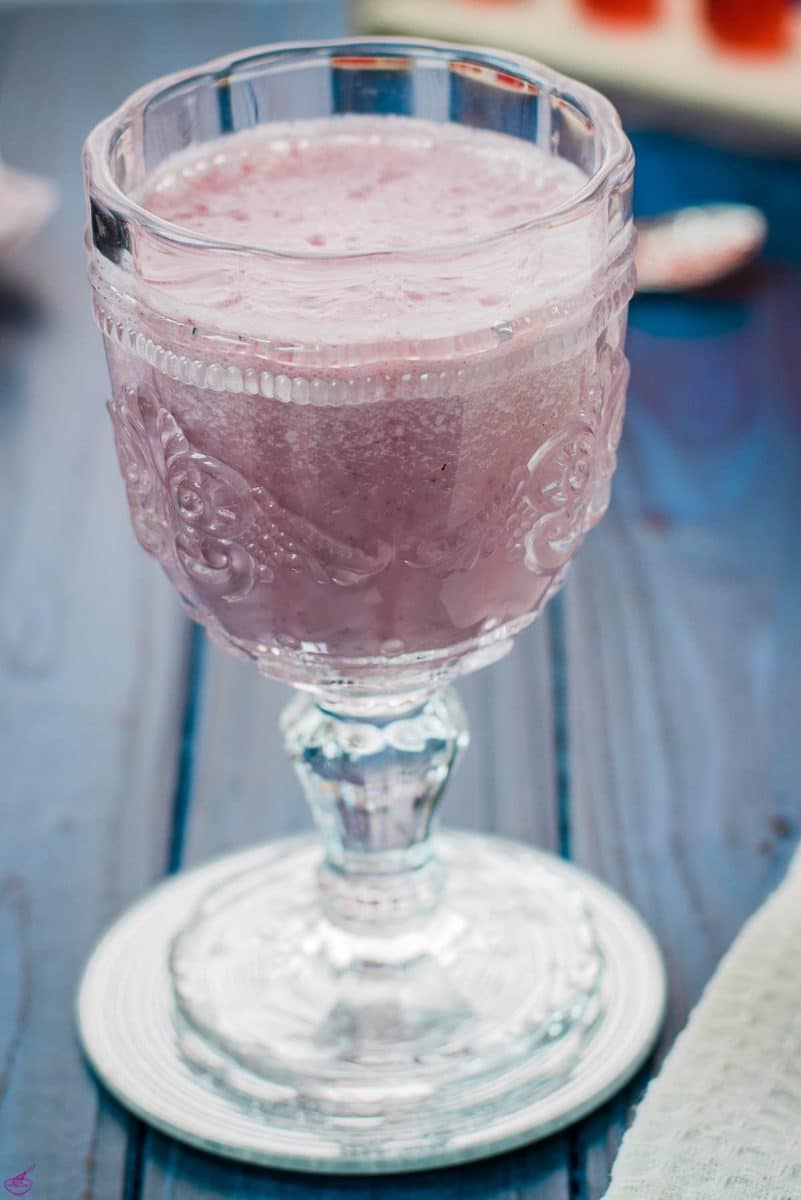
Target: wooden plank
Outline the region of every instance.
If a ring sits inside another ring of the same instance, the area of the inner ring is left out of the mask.
[[[36,1163],[32,1179],[40,1195],[104,1198],[120,1194],[129,1119],[92,1087],[78,1051],[73,1024],[73,997],[84,959],[109,919],[162,872],[169,829],[176,730],[181,711],[185,626],[159,573],[142,555],[131,536],[103,404],[107,383],[100,341],[90,319],[80,232],[83,207],[77,163],[83,133],[104,106],[86,82],[104,75],[82,38],[83,61],[75,62],[76,45],[35,12],[0,21],[0,146],[15,165],[56,175],[63,187],[63,204],[48,230],[13,264],[4,264],[0,300],[0,501],[3,511],[0,586],[0,699],[2,739],[0,885],[0,1180]]]
[[[312,4],[252,7],[35,11],[20,17],[12,43],[7,16],[0,18],[0,144],[9,160],[61,176],[66,198],[57,222],[16,267],[0,298],[0,484],[11,521],[4,531],[0,668],[5,731],[0,936],[9,948],[0,971],[0,1167],[8,1175],[33,1161],[44,1194],[137,1197],[356,1195],[500,1196],[545,1200],[600,1196],[632,1092],[568,1137],[476,1167],[383,1183],[333,1183],[238,1169],[149,1134],[86,1084],[72,1036],[71,996],[83,957],[106,919],[163,869],[171,845],[178,858],[182,831],[169,829],[185,677],[184,628],[165,585],[131,540],[99,399],[106,387],[97,337],[77,296],[81,284],[79,144],[88,126],[145,78],[241,44],[324,30]],[[569,836],[575,855],[629,893],[664,939],[674,983],[671,1034],[738,925],[779,874],[799,821],[794,720],[799,704],[799,427],[792,400],[800,361],[788,322],[801,297],[797,276],[784,275],[760,284],[748,328],[717,343],[658,343],[640,332],[632,340],[636,384],[616,509],[581,554],[567,603],[572,803]],[[275,720],[283,693],[216,652],[209,656],[185,847],[188,862],[303,825],[306,813],[280,749]],[[464,684],[475,741],[444,808],[447,818],[547,844],[558,844],[545,626],[521,637],[512,659]]]
[[[80,145],[91,126],[145,78],[246,43],[265,40],[282,27],[274,12],[248,5],[233,15],[218,9],[165,6],[157,11],[124,4],[117,9],[43,8],[0,18],[0,145],[10,163],[56,176],[62,187],[62,205],[52,225],[12,267],[4,267],[0,299],[0,484],[4,511],[0,668],[3,756],[0,916],[6,950],[0,970],[0,1179],[36,1162],[34,1179],[42,1194],[103,1198],[136,1192],[138,1126],[91,1084],[79,1056],[73,1026],[73,1001],[78,975],[95,939],[112,917],[164,871],[169,844],[178,732],[182,717],[186,628],[170,590],[131,537],[102,400],[108,388],[99,337],[91,324],[80,233],[84,208],[79,169]],[[309,6],[299,6],[298,33],[312,28]]]
[[[650,922],[666,954],[670,980],[670,1007],[660,1054],[665,1052],[720,957],[744,921],[781,877],[801,821],[798,785],[801,750],[794,728],[801,691],[801,533],[801,440],[796,400],[801,354],[792,323],[801,298],[801,273],[788,271],[755,279],[741,329],[702,338],[655,337],[635,328],[629,340],[633,371],[629,414],[612,512],[583,550],[566,593],[571,757],[571,842],[574,857],[622,890]],[[586,1171],[586,1197],[591,1200],[606,1191],[609,1168],[641,1081],[580,1130],[577,1143]]]

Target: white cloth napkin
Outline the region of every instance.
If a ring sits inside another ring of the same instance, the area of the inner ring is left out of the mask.
[[[615,1162],[607,1200],[801,1200],[801,855],[798,851],[783,883],[746,925],[718,969],[655,1080],[649,1088]]]

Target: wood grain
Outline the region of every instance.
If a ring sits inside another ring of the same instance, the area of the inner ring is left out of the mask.
[[[790,727],[798,708],[801,593],[801,444],[796,380],[801,376],[801,351],[789,317],[801,300],[801,282],[769,276],[756,281],[746,296],[744,325],[727,333],[693,340],[669,339],[633,329],[629,346],[633,367],[630,409],[613,510],[583,551],[567,593],[568,655],[571,743],[571,840],[573,857],[620,889],[649,921],[666,955],[670,981],[669,1013],[660,1051],[664,1053],[743,921],[780,879],[801,822],[801,745]],[[603,1194],[628,1107],[639,1093],[643,1080],[581,1131],[588,1200]],[[765,362],[784,365],[765,378]]]
[[[166,870],[306,826],[309,819],[280,745],[276,719],[288,693],[192,638],[161,575],[133,543],[102,405],[107,386],[99,338],[90,321],[83,263],[79,147],[89,127],[147,78],[243,45],[343,30],[344,2],[59,6],[0,12],[0,148],[11,163],[57,176],[64,198],[54,223],[0,277],[0,706],[3,769],[0,806],[0,1180],[35,1162],[33,1195],[130,1200],[425,1196],[507,1200],[596,1200],[645,1075],[601,1112],[562,1138],[468,1168],[381,1181],[331,1180],[245,1169],[185,1149],[128,1118],[90,1079],[77,1052],[72,1013],[75,985],[86,955],[105,923]],[[443,805],[448,822],[497,831],[565,851],[621,889],[651,922],[667,954],[672,994],[663,1054],[739,926],[781,875],[801,823],[797,721],[801,698],[801,400],[799,164],[729,155],[673,138],[639,140],[639,203],[645,212],[690,198],[757,199],[769,211],[772,263],[714,295],[635,305],[629,346],[633,368],[630,409],[612,511],[579,555],[561,607],[520,638],[511,658],[463,683],[474,742]]]
[[[81,1061],[73,1028],[73,1001],[79,973],[95,940],[115,914],[162,873],[167,861],[186,672],[186,625],[160,572],[142,555],[130,532],[103,402],[108,386],[99,337],[90,320],[81,234],[84,208],[79,168],[81,144],[90,127],[146,78],[250,41],[266,40],[282,23],[260,8],[244,6],[238,14],[179,6],[39,9],[0,16],[0,146],[10,163],[57,177],[63,202],[51,226],[0,276],[0,483],[3,519],[0,588],[0,688],[3,732],[2,837],[0,841],[0,916],[4,949],[0,981],[0,1179],[36,1162],[33,1178],[41,1195],[87,1198],[122,1195],[126,1176],[136,1176],[137,1125],[93,1086]],[[315,15],[299,4],[298,29]]]
[[[72,1007],[78,976],[91,947],[108,921],[161,873],[169,830],[176,722],[181,707],[185,627],[165,584],[133,543],[103,407],[107,383],[100,342],[89,316],[80,233],[83,208],[77,162],[82,138],[105,98],[70,82],[81,62],[38,12],[0,20],[0,146],[14,165],[58,174],[63,190],[62,206],[52,224],[19,259],[4,266],[0,286],[0,502],[2,506],[0,598],[0,698],[3,738],[0,858],[0,920],[3,951],[0,984],[0,1179],[36,1163],[33,1179],[40,1195],[81,1197],[118,1195],[125,1162],[128,1118],[91,1085],[77,1048]],[[53,106],[63,94],[70,97],[54,121]]]

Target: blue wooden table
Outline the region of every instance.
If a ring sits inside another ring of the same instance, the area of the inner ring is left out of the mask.
[[[175,1144],[129,1117],[93,1082],[80,1058],[73,1027],[73,995],[84,959],[106,924],[162,875],[242,844],[302,827],[309,820],[279,745],[276,717],[286,695],[191,632],[159,571],[133,543],[104,410],[105,369],[84,281],[79,147],[88,128],[145,79],[238,47],[279,38],[332,35],[347,28],[344,3],[298,0],[290,3],[0,7],[0,148],[14,165],[54,174],[64,188],[60,213],[26,254],[0,271],[0,705],[0,1181],[34,1163],[32,1200],[195,1200],[200,1197],[479,1197],[483,1200],[593,1200],[603,1194],[621,1134],[649,1072],[588,1121],[546,1143],[468,1168],[384,1181],[316,1179],[231,1166]],[[779,879],[801,822],[801,257],[801,163],[720,150],[634,126],[641,213],[692,200],[738,198],[763,205],[772,230],[765,262],[713,293],[691,298],[638,300],[632,308],[630,408],[612,509],[580,554],[565,592],[503,663],[464,682],[475,741],[446,801],[446,819],[547,845],[598,873],[627,895],[652,925],[670,966],[670,1011],[656,1060],[665,1053],[708,977],[745,918]]]

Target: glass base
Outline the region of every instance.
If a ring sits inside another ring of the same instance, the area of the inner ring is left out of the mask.
[[[603,956],[580,889],[533,859],[529,850],[489,838],[437,842],[438,858],[422,867],[415,887],[416,913],[407,920],[389,881],[372,876],[362,885],[371,922],[327,914],[326,898],[338,882],[314,845],[291,843],[280,857],[272,846],[264,862],[212,889],[173,944],[171,959],[180,1052],[235,1100],[262,1108],[272,1124],[302,1121],[306,1130],[347,1138],[349,1156],[369,1155],[379,1139],[385,1154],[401,1158],[406,1142],[419,1142],[422,1129],[432,1142],[484,1125],[511,1091],[538,1095],[560,1086],[576,1066],[602,1014]],[[429,888],[434,910],[420,916],[420,894]]]
[[[640,1066],[654,1041],[664,1013],[665,977],[658,949],[641,920],[621,898],[575,866],[531,848],[473,834],[447,832],[436,843],[450,873],[436,940],[419,955],[418,929],[396,944],[398,961],[372,957],[374,947],[364,946],[340,959],[315,899],[312,877],[322,858],[319,839],[293,839],[233,854],[169,879],[125,913],[105,935],[86,967],[78,999],[78,1024],[83,1047],[100,1078],[125,1106],[172,1137],[238,1161],[333,1174],[407,1171],[474,1160],[550,1135],[606,1101]],[[209,959],[206,982],[197,974],[206,951],[218,945],[224,957]],[[563,1013],[548,1025],[547,1009]],[[598,946],[604,964],[598,979]]]

